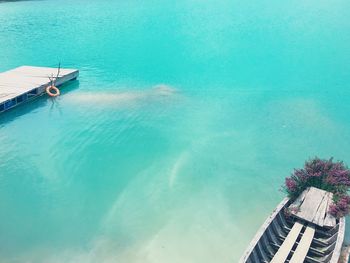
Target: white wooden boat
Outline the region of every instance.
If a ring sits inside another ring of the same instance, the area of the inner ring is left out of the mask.
[[[344,238],[345,228],[345,218],[336,219],[328,213],[329,205],[331,204],[333,195],[331,193],[312,187],[305,190],[293,203],[287,198],[281,202],[261,227],[243,255],[239,262],[242,263],[282,263],[286,262],[293,263],[338,263]]]

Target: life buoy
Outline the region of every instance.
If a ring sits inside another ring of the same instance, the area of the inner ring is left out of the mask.
[[[46,92],[49,96],[54,97],[58,96],[60,95],[60,91],[57,87],[53,86],[49,86],[46,88]]]

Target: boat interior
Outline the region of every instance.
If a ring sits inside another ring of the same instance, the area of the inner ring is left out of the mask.
[[[253,263],[283,263],[281,262],[298,263],[304,262],[309,263],[324,263],[331,262],[333,252],[336,245],[339,227],[339,220],[336,221],[336,225],[333,227],[321,227],[297,218],[285,212],[282,208],[266,229],[249,256],[246,262]]]

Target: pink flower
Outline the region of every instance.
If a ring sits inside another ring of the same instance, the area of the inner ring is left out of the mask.
[[[297,187],[297,183],[291,178],[286,178],[285,180],[285,184],[289,192],[290,191],[292,192],[295,191]]]
[[[350,196],[344,195],[346,196],[342,196],[336,203],[330,205],[329,209],[329,213],[334,216],[338,218],[342,217],[348,214],[350,210]]]

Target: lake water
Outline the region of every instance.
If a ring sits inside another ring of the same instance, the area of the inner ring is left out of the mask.
[[[55,66],[61,61],[62,66],[81,69],[79,80],[64,87],[62,96],[55,100],[45,97],[0,115],[0,262],[46,262],[191,263],[236,263],[259,227],[284,196],[280,189],[285,177],[296,167],[302,166],[304,160],[315,155],[325,158],[333,156],[350,164],[350,15],[350,2],[345,0],[274,1],[195,1],[48,0],[46,1],[0,2],[0,72],[22,65]]]

